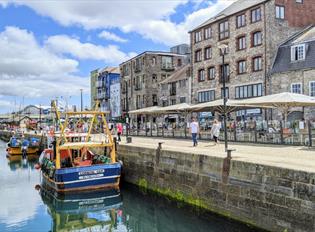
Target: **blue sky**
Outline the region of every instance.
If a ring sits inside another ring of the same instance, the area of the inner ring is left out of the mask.
[[[189,42],[188,31],[208,19],[233,2],[234,0],[207,1],[199,0],[156,0],[146,1],[142,0],[66,1],[28,1],[0,0],[0,55],[0,106],[0,113],[5,113],[29,104],[37,104],[48,105],[51,98],[63,96],[68,99],[69,104],[79,104],[80,88],[84,89],[84,105],[89,106],[90,99],[89,88],[90,81],[89,76],[91,70],[108,66],[117,66],[122,62],[146,50],[155,50],[168,51],[170,46]]]

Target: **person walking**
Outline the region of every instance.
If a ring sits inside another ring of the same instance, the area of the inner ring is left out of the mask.
[[[219,142],[218,140],[220,132],[221,125],[219,123],[217,119],[215,119],[212,126],[211,130],[210,134],[211,132],[211,136],[214,140],[216,146]]]
[[[197,121],[196,122],[196,117],[195,119],[193,116],[192,121],[190,124],[190,132],[192,136],[193,144],[194,147],[198,145],[197,136],[197,135],[199,132],[199,125]]]
[[[123,127],[121,123],[118,123],[117,126],[117,131],[118,141],[120,142],[121,141],[121,137],[120,137],[123,131]]]

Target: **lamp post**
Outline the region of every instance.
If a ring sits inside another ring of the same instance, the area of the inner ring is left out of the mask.
[[[225,63],[224,59],[227,52],[228,45],[224,44],[221,44],[218,46],[221,52],[222,58],[222,70],[221,75],[223,87],[223,113],[224,127],[224,131],[225,149],[226,153],[228,150],[227,132],[226,117],[227,117],[226,102],[227,104],[226,87],[226,78],[225,67]]]
[[[83,89],[80,89],[81,95],[81,113],[83,110]]]

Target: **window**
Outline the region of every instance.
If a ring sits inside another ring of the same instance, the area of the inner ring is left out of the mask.
[[[163,91],[168,90],[168,84],[162,84],[161,88],[162,86],[162,90],[165,90]]]
[[[206,49],[205,47],[205,53],[204,56],[205,54],[205,59],[211,59],[212,57],[212,48],[211,47],[207,47]]]
[[[177,59],[177,65],[178,67],[182,66],[182,60],[181,59]]]
[[[225,64],[224,66],[224,70],[225,80],[227,82],[229,81],[230,71],[229,64]],[[222,71],[223,71],[222,65],[220,65],[220,75],[219,82],[222,83],[223,83],[223,75]]]
[[[276,6],[276,18],[279,19],[284,19],[285,17],[285,7],[283,6]]]
[[[169,56],[162,56],[162,69],[169,69],[173,68],[173,57]]]
[[[253,71],[261,71],[262,69],[262,57],[260,56],[253,58]]]
[[[251,22],[253,23],[257,22],[261,20],[261,10],[262,9],[258,8],[251,11]]]
[[[179,86],[180,88],[185,87],[186,87],[186,80],[184,79],[185,80],[180,80],[179,82]]]
[[[221,40],[225,39],[229,37],[229,23],[230,22],[226,21],[219,24],[219,39]]]
[[[243,14],[236,17],[236,27],[239,28],[244,27],[246,25],[246,21],[245,14]]]
[[[305,44],[301,44],[301,45],[292,46],[291,49],[291,61],[297,61],[304,60],[305,58]]]
[[[197,43],[201,41],[202,39],[201,30],[196,32],[195,33],[195,43]]]
[[[292,93],[296,93],[301,94],[302,92],[301,83],[295,83],[291,84],[291,91]]]
[[[247,37],[244,36],[240,37],[236,40],[239,40],[237,42],[238,50],[241,50],[246,49],[246,38]]]
[[[238,62],[238,74],[241,74],[246,73],[246,60],[242,60]]]
[[[311,96],[315,96],[315,81],[311,81],[310,83],[309,81],[309,95]]]
[[[259,84],[255,84],[249,85],[239,86],[235,87],[235,99],[239,99],[255,97],[262,96],[262,85],[260,82]]]
[[[225,87],[225,96],[228,98],[229,98],[229,88],[227,87]],[[224,90],[222,87],[221,89],[221,97],[223,100],[224,96],[224,91],[222,90]]]
[[[157,106],[158,104],[157,99],[157,95],[155,94],[152,95],[152,100],[153,106]]]
[[[303,4],[303,0],[296,0],[296,3],[300,3]]]
[[[215,79],[215,67],[210,67],[207,69],[208,75],[208,79],[210,80]]]
[[[258,46],[262,44],[262,32],[260,31],[256,31],[258,32],[253,33],[252,37],[253,35],[252,42],[253,46]]]
[[[210,27],[206,28],[204,30],[204,38],[206,39],[210,39],[212,36],[212,28]]]
[[[156,63],[156,58],[154,56],[152,59],[152,65],[154,66]]]
[[[186,97],[180,97],[180,103],[185,103],[186,101]]]
[[[199,103],[212,101],[215,100],[215,90],[208,90],[206,91],[198,92],[198,101]]]
[[[202,51],[201,50],[197,50],[195,53],[195,62],[200,62],[202,59]]]
[[[205,73],[204,69],[200,69],[199,71],[198,69],[198,80],[201,81],[205,81]]]
[[[152,82],[157,82],[157,76],[158,75],[154,74],[152,76]]]
[[[176,99],[171,99],[171,105],[175,105],[176,103]]]

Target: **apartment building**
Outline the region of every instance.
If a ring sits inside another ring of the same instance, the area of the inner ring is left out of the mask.
[[[315,97],[315,26],[310,26],[290,38],[280,45],[269,76],[269,81],[271,93],[290,92],[309,95]],[[315,108],[305,107],[304,109],[300,107],[295,109],[296,110],[289,115],[289,119],[300,118],[315,119]],[[282,115],[274,115],[275,118]]]
[[[111,111],[110,104],[110,98],[111,98],[110,94],[111,90],[110,89],[111,83],[119,82],[120,80],[120,75],[119,68],[117,67],[107,67],[105,68],[100,70],[98,69],[91,72],[91,107],[95,106],[95,100],[99,101],[100,105],[100,109],[103,111]]]
[[[315,22],[315,0],[238,0],[212,18],[197,27],[190,32],[191,39],[193,88],[193,94],[192,103],[196,103],[210,101],[221,98],[223,94],[222,77],[222,69],[226,75],[226,93],[229,98],[234,99],[240,99],[261,96],[269,93],[268,88],[268,72],[270,71],[277,48],[280,43],[301,29]],[[218,45],[224,44],[228,46],[227,53],[224,57],[225,61],[223,66],[222,56]]]
[[[127,61],[120,64],[121,81],[121,103],[122,111],[126,112],[128,100],[128,111],[153,106],[157,106],[159,102],[159,83],[167,78],[179,68],[185,65],[187,61],[187,57],[188,56],[169,52],[146,51]]]
[[[165,106],[178,104],[183,103],[191,103],[191,66],[192,65],[188,64],[180,68],[167,78],[160,83],[159,86],[159,106]]]

